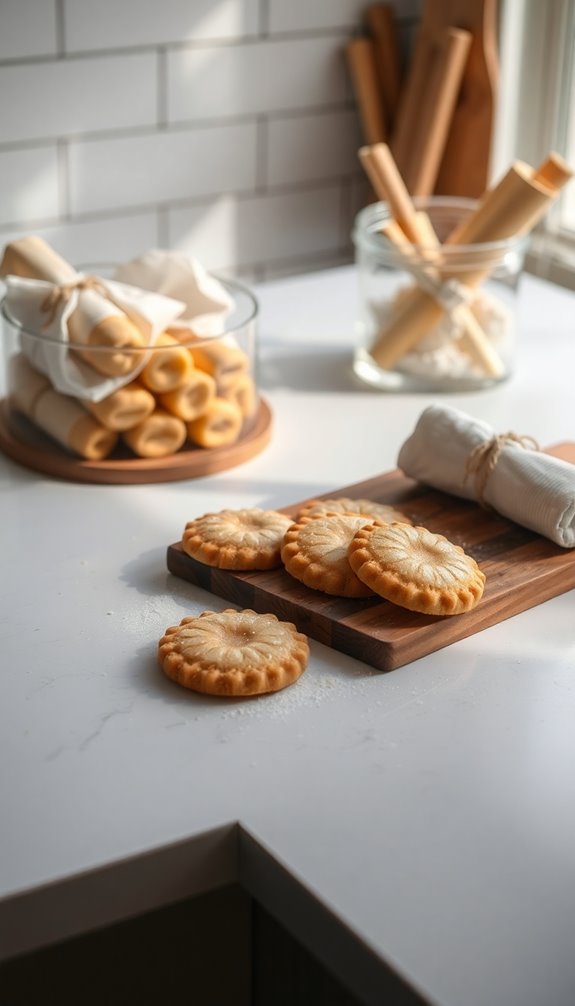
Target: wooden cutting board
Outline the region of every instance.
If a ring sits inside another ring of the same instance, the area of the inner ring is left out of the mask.
[[[168,547],[167,562],[169,571],[237,605],[275,614],[280,618],[294,622],[299,630],[321,642],[386,672],[470,635],[575,587],[575,549],[566,550],[474,503],[445,494],[418,483],[396,470],[324,495],[371,499],[397,506],[415,522],[447,537],[474,557],[487,577],[484,595],[474,611],[450,617],[428,616],[409,611],[381,599],[356,600],[332,597],[309,589],[281,569],[264,572],[239,573],[211,568],[185,555],[179,542]],[[575,443],[566,443],[547,449],[549,453],[575,464]],[[281,508],[289,515],[295,515],[306,500]]]

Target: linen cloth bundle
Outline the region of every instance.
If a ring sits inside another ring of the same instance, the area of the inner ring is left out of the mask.
[[[497,436],[489,424],[448,406],[432,405],[423,411],[411,435],[399,450],[398,465],[406,475],[448,493],[487,504],[503,516],[547,538],[565,548],[575,547],[575,465],[527,446],[529,438],[510,439],[511,435]],[[479,464],[475,471],[470,470],[470,459],[477,457],[479,451],[488,467]]]
[[[87,276],[75,270],[38,238],[26,238],[8,247],[1,270],[6,289],[5,306],[8,317],[21,326],[21,348],[35,369],[48,377],[54,389],[61,393],[92,402],[99,402],[134,379],[143,370],[158,339],[168,329],[184,341],[193,336],[207,339],[224,331],[224,320],[233,305],[225,289],[192,257],[170,251],[156,250],[119,268],[114,279]],[[42,278],[30,274],[39,262]]]
[[[192,256],[175,251],[153,249],[143,255],[117,267],[113,278],[121,283],[139,287],[178,301],[183,305],[183,309],[168,327],[182,340],[191,334],[199,338],[206,338],[221,335],[225,330],[224,322],[233,307],[233,301],[219,281],[208,273],[201,263]]]

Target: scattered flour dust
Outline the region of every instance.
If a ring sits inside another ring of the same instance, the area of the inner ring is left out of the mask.
[[[238,700],[238,704],[222,713],[222,719],[233,719],[241,717],[280,719],[286,720],[299,711],[312,707],[320,707],[337,697],[360,692],[365,678],[375,674],[367,669],[344,673],[332,673],[315,672],[308,668],[296,682],[277,692],[265,694],[260,696]]]

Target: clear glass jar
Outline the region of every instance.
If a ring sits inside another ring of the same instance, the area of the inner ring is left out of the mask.
[[[116,462],[125,469],[131,463],[160,463],[177,453],[197,454],[206,450],[223,448],[230,463],[200,462],[199,474],[238,463],[235,453],[261,420],[262,403],[257,387],[257,300],[250,290],[239,283],[216,277],[234,305],[222,321],[223,333],[202,339],[176,327],[160,336],[154,345],[134,344],[113,345],[91,340],[81,343],[52,338],[24,326],[10,312],[5,296],[1,303],[3,364],[0,416],[1,447],[16,459],[45,471],[43,456],[56,455],[113,468]],[[82,270],[84,274],[108,277],[114,267],[94,266]],[[86,381],[87,391],[72,390]],[[170,477],[186,477],[184,466],[180,474]]]
[[[359,294],[354,371],[361,380],[381,390],[451,392],[488,388],[506,379],[513,370],[518,288],[528,242],[526,235],[478,245],[444,244],[448,234],[476,208],[475,200],[450,197],[432,197],[413,200],[416,209],[430,220],[438,242],[419,246],[393,244],[381,231],[391,218],[387,203],[372,203],[357,214],[353,231],[359,287]]]

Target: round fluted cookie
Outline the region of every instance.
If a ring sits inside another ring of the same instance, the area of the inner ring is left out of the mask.
[[[357,598],[373,596],[373,591],[362,582],[352,570],[347,557],[348,547],[355,533],[364,525],[366,518],[356,514],[327,513],[304,517],[290,526],[286,533],[281,551],[281,558],[287,571],[307,586],[336,596]]]
[[[336,497],[332,499],[315,499],[310,501],[299,511],[296,520],[300,520],[303,516],[312,516],[316,514],[337,513],[356,513],[364,516],[368,519],[376,519],[386,522],[400,522],[411,523],[410,519],[404,514],[390,505],[367,499],[361,498]]]
[[[159,643],[158,652],[159,663],[166,675],[184,687],[207,694],[231,696],[251,696],[280,690],[296,681],[306,668],[309,655],[308,637],[298,631],[292,623],[281,621],[273,614],[259,614],[249,608],[241,611],[227,609],[220,612],[205,611],[200,616],[187,616],[176,626],[169,627]]]
[[[250,508],[237,510],[229,509],[203,515],[187,523],[182,538],[182,548],[190,556],[205,564],[224,569],[247,570],[270,569],[281,566],[280,551],[284,535],[291,523],[291,518],[272,510]]]
[[[468,611],[476,605],[484,592],[485,576],[473,558],[460,547],[441,535],[433,533],[423,527],[400,523],[388,524],[375,522],[358,530],[349,547],[348,556],[351,567],[359,578],[377,594],[394,603],[414,611],[437,615],[452,615]]]

